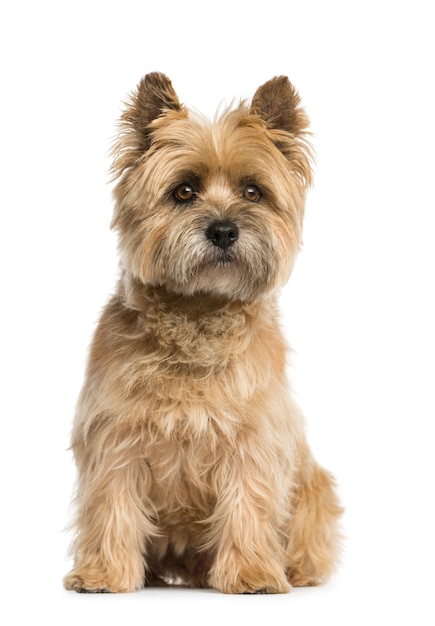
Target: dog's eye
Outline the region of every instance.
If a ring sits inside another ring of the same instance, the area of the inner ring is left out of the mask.
[[[244,188],[243,193],[243,198],[251,202],[257,202],[259,201],[261,197],[261,193],[259,189],[255,186],[253,185],[249,185]]]
[[[183,203],[189,202],[195,198],[195,193],[193,187],[188,184],[183,184],[178,186],[174,193],[174,197],[176,201]]]

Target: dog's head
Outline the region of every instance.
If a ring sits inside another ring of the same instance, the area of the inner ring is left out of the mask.
[[[114,150],[114,174],[119,179],[114,192],[116,202],[113,226],[118,230],[122,265],[125,271],[146,285],[163,286],[170,292],[190,296],[201,293],[223,296],[231,300],[252,301],[285,282],[290,274],[300,242],[306,190],[311,180],[310,151],[306,138],[307,118],[300,106],[299,96],[286,77],[276,77],[257,89],[250,106],[243,102],[235,109],[227,109],[212,122],[188,111],[179,101],[169,79],[159,72],[146,75],[132,96],[121,119],[120,135]]]

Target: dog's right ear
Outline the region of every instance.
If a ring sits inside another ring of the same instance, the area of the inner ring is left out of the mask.
[[[131,95],[126,103],[126,108],[121,117],[119,135],[114,145],[113,154],[114,158],[113,171],[116,179],[126,168],[133,166],[149,147],[151,139],[151,130],[150,125],[152,121],[169,111],[182,111],[183,107],[180,103],[170,80],[164,73],[154,72],[148,74],[141,80],[136,89]]]

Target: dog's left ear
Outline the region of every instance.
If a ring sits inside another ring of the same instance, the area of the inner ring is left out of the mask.
[[[251,113],[256,114],[262,118],[270,129],[283,130],[295,136],[299,136],[304,133],[309,124],[308,118],[300,104],[300,98],[298,93],[286,76],[279,76],[273,78],[257,89],[251,104]]]
[[[291,165],[293,171],[298,175],[300,180],[305,187],[310,186],[312,179],[312,173],[313,151],[307,138],[308,134],[309,119],[301,105],[299,94],[286,76],[279,76],[270,80],[256,90],[251,104],[250,113],[258,116],[265,122],[271,139],[275,145],[284,155]]]

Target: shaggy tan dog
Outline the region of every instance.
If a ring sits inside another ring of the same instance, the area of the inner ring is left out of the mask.
[[[314,585],[326,579],[336,562],[339,508],[329,475],[314,462],[305,439],[302,415],[292,399],[286,379],[286,346],[278,323],[277,290],[288,280],[300,242],[306,190],[311,178],[310,153],[306,138],[307,117],[301,108],[298,95],[286,77],[276,77],[258,89],[250,105],[243,103],[210,122],[182,107],[167,76],[153,72],[142,80],[122,116],[120,137],[115,148],[116,204],[113,225],[118,230],[122,272],[116,293],[105,308],[93,340],[85,383],[79,400],[72,441],[78,472],[73,570],[65,579],[65,588],[93,592],[128,592],[159,581],[183,580],[186,584],[214,587],[226,593],[288,592],[292,585]]]

